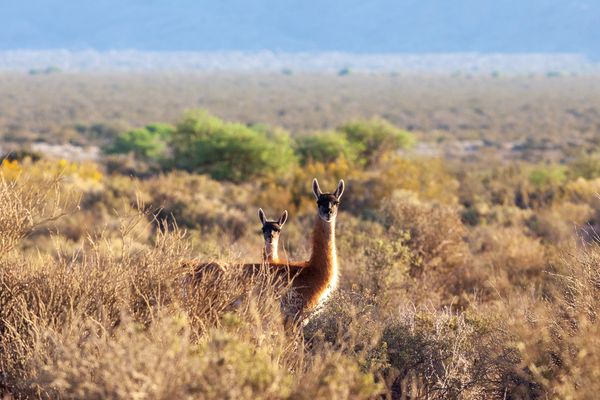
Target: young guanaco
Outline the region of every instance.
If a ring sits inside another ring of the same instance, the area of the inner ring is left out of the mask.
[[[262,225],[262,232],[264,240],[263,261],[269,263],[275,263],[280,262],[278,251],[278,246],[280,234],[283,227],[288,217],[288,213],[285,209],[278,220],[268,220],[262,208],[259,208],[258,213],[259,219]]]

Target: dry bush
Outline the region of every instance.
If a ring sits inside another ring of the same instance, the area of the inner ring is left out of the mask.
[[[304,329],[304,336],[308,338],[311,351],[318,351],[328,346],[341,350],[345,353],[362,359],[364,366],[373,366],[369,359],[376,355],[370,354],[377,345],[381,336],[381,309],[377,302],[377,297],[365,290],[356,287],[337,291],[328,301],[326,307],[308,322]]]
[[[524,209],[531,208],[535,209],[549,205],[561,199],[563,194],[563,188],[566,178],[565,170],[561,165],[551,164],[538,166],[523,162],[507,164],[494,164],[490,167],[484,160],[475,170],[461,173],[463,180],[472,181],[462,185],[460,192],[461,202],[468,207],[481,202],[494,206],[510,207],[514,206]]]
[[[597,196],[600,191],[600,178],[598,178],[587,180],[581,177],[566,183],[565,188],[565,196],[569,201],[577,203],[585,203],[590,205],[596,210],[600,205],[600,198]]]
[[[507,323],[515,336],[516,346],[522,359],[522,371],[533,381],[530,386],[520,386],[514,393],[508,392],[511,398],[525,399],[534,398],[573,398],[592,399],[597,397],[600,372],[598,353],[598,345],[600,338],[597,315],[600,308],[599,295],[600,281],[599,274],[600,257],[597,242],[562,260],[564,273],[548,275],[549,283],[553,288],[551,295],[542,300],[538,294],[526,296],[517,296],[497,312],[505,314]]]
[[[406,230],[409,234],[408,245],[416,254],[419,258],[419,265],[413,266],[425,270],[431,270],[449,268],[463,263],[468,251],[464,238],[466,231],[456,211],[449,207],[420,202],[408,192],[397,191],[382,205],[381,222],[390,229],[392,234],[398,232],[400,237]]]
[[[456,209],[452,207],[418,201],[410,192],[397,191],[383,203],[379,220],[387,229],[387,240],[392,244],[400,241],[411,250],[410,265],[410,274],[414,277],[417,288],[416,293],[421,292],[424,298],[434,300],[437,296],[442,304],[454,304],[460,307],[465,306],[465,295],[481,290],[484,277],[480,270],[473,268],[472,257],[467,241],[467,229],[463,224]],[[428,291],[433,293],[422,293]]]
[[[409,235],[401,236],[395,235],[390,240],[384,227],[373,221],[364,220],[344,214],[340,220],[336,242],[338,247],[342,280],[341,285],[345,288],[357,287],[360,292],[369,292],[380,308],[391,309],[403,298],[402,294],[410,284],[409,270],[414,256],[406,245]]]
[[[269,181],[264,183],[255,190],[253,202],[259,207],[266,207],[274,213],[279,213],[286,209],[291,213],[295,213],[296,207],[293,201],[291,192],[288,185],[281,182]]]
[[[363,368],[374,373],[385,387],[389,397],[393,399],[413,398],[418,399],[455,399],[501,398],[507,381],[513,376],[513,367],[519,363],[518,354],[509,345],[509,337],[501,322],[476,310],[458,314],[447,311],[437,311],[404,303],[384,312],[378,304],[375,296],[354,291],[342,290],[333,297],[325,310],[309,323],[304,334],[311,339],[312,351],[326,347],[337,349],[359,361]]]
[[[496,225],[504,227],[520,227],[525,226],[526,222],[535,214],[534,210],[528,209],[523,209],[515,206],[505,205],[507,206],[494,205],[490,206],[486,203],[479,203],[465,210],[463,214],[463,220],[466,212],[476,212],[477,223],[471,224],[475,226],[488,224],[492,225]]]
[[[351,170],[352,177],[349,181],[348,189],[352,192],[352,196],[345,199],[345,208],[355,214],[370,218],[374,218],[387,199],[393,196],[395,192],[411,192],[421,201],[452,205],[456,203],[457,199],[458,182],[448,171],[445,164],[439,159],[409,158],[403,158],[393,154],[388,154],[381,160],[380,164],[365,171],[361,174]]]
[[[526,235],[522,230],[516,227],[507,228],[494,226],[476,228],[470,235],[470,246],[477,262],[476,266],[488,276],[493,278],[490,283],[494,289],[506,294],[515,288],[524,288],[539,283],[546,266],[546,251],[540,240]]]
[[[538,211],[527,221],[527,225],[535,234],[546,242],[552,243],[559,246],[563,243],[573,240],[579,227],[586,224],[590,220],[594,214],[594,210],[587,204],[576,204],[569,202],[562,202],[552,207]]]
[[[34,230],[44,224],[57,219],[64,214],[65,200],[60,196],[65,193],[59,192],[59,180],[56,176],[49,178],[40,177],[28,178],[18,178],[14,180],[6,180],[0,171],[0,257],[4,256],[17,245],[20,241]]]
[[[90,320],[86,323],[77,320],[66,329],[51,329],[38,324],[35,343],[27,363],[27,376],[22,378],[26,385],[21,393],[27,393],[45,398],[130,398],[134,397],[167,399],[184,397],[210,399],[233,398],[283,398],[290,392],[292,383],[285,361],[274,363],[273,358],[283,359],[287,350],[281,340],[271,338],[258,345],[247,335],[225,329],[214,329],[207,333],[200,342],[196,341],[183,312],[170,316],[159,316],[147,327],[124,318],[117,328],[106,327],[96,320]]]
[[[235,240],[240,238],[246,232],[247,224],[246,210],[248,201],[248,192],[240,187],[232,184],[221,184],[207,177],[180,172],[175,172],[167,175],[156,177],[146,182],[143,188],[148,197],[147,203],[153,207],[161,210],[158,214],[158,220],[178,221],[181,227],[195,228],[208,232],[215,230],[226,234]]]
[[[381,339],[388,355],[389,369],[386,373],[386,379],[396,398],[441,399],[457,398],[466,399],[491,398],[501,398],[503,394],[505,376],[511,373],[511,369],[518,360],[517,354],[506,345],[507,336],[499,322],[478,313],[467,313],[456,315],[446,311],[417,310],[407,306],[402,313],[384,327]]]
[[[291,399],[307,400],[323,398],[360,400],[365,399],[379,399],[384,392],[381,384],[376,383],[372,374],[364,372],[360,366],[353,359],[335,351],[326,351],[313,357],[310,366],[310,372],[297,376],[296,387],[289,397]]]

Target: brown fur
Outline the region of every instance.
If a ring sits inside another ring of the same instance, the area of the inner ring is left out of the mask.
[[[274,272],[285,284],[290,283],[293,290],[299,297],[299,304],[285,312],[295,319],[303,319],[302,315],[319,307],[328,291],[337,282],[337,267],[335,249],[335,221],[325,222],[318,215],[315,221],[312,238],[312,254],[309,260],[301,262],[250,263],[239,266],[232,265],[233,268],[241,267],[247,276],[255,275],[264,268]],[[192,281],[196,281],[208,273],[218,274],[224,272],[225,267],[217,262],[199,262],[195,260],[184,261],[183,266],[194,270]]]
[[[329,289],[337,283],[337,263],[335,251],[335,221],[325,222],[317,215],[313,231],[312,242],[312,255],[308,261],[298,262],[274,262],[266,264],[268,268],[275,272],[283,279],[292,279],[291,286],[301,299],[301,306],[300,313],[316,310],[322,302]],[[246,273],[253,274],[257,272],[263,264],[244,264],[243,267]]]
[[[339,200],[344,190],[344,183],[341,179],[335,193],[322,193],[316,179],[313,182],[313,192],[317,201],[317,214],[313,230],[312,241],[312,253],[309,261],[299,262],[265,261],[258,263],[242,264],[241,267],[244,273],[249,276],[255,275],[265,267],[273,272],[285,283],[289,283],[295,295],[293,307],[283,307],[287,317],[293,316],[294,321],[304,320],[304,313],[317,310],[337,284],[338,272],[335,238],[335,224]],[[219,274],[224,271],[223,266],[217,263],[197,263],[194,268],[193,281],[199,279],[209,271]],[[261,208],[259,212],[259,217],[264,226],[266,218]]]

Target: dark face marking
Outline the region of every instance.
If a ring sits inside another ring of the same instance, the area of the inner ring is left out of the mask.
[[[282,227],[278,222],[274,221],[266,221],[262,228],[263,237],[267,243],[271,243],[275,240],[277,240],[280,234]]]
[[[318,211],[319,215],[324,221],[329,222],[336,217],[339,204],[339,200],[334,194],[330,193],[323,193],[319,195],[317,201]]]
[[[320,188],[317,179],[314,177],[312,184],[313,193],[317,201],[318,211],[319,217],[326,222],[331,222],[336,217],[340,199],[344,191],[345,185],[343,180],[340,180],[336,189],[333,193],[323,193]]]
[[[287,220],[288,216],[287,210],[284,210],[278,220],[268,220],[261,207],[258,212],[259,219],[262,225],[262,232],[266,243],[271,243],[275,242],[278,238],[283,226]]]

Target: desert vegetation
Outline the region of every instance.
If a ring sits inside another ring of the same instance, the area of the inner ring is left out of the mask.
[[[137,128],[158,122],[176,124],[185,109],[205,108],[226,121],[238,121],[249,125],[264,123],[283,128],[295,134],[309,134],[315,131],[332,129],[357,118],[368,119],[374,116],[381,116],[399,127],[418,133],[421,140],[437,143],[459,140],[484,140],[490,146],[513,142],[523,150],[545,149],[548,157],[558,146],[571,149],[585,143],[593,143],[600,116],[597,75],[522,76],[518,75],[494,76],[459,74],[454,75],[366,74],[357,73],[344,76],[300,73],[294,74],[220,74],[216,73],[94,74],[63,73],[33,76],[3,71],[0,75],[0,130],[5,138],[23,142],[42,140],[54,143],[101,144],[126,129]]]
[[[304,122],[280,123],[258,110],[254,120],[185,105],[175,117],[140,115],[122,108],[128,119],[121,125],[91,120],[70,128],[40,114],[28,132],[49,142],[99,146],[98,159],[76,162],[33,151],[25,140],[1,162],[0,173],[0,394],[6,398],[18,398],[381,399],[596,399],[600,370],[599,341],[600,242],[596,233],[600,206],[600,160],[593,139],[596,98],[571,101],[582,114],[563,126],[542,113],[578,97],[573,93],[532,106],[530,120],[515,120],[507,139],[517,138],[519,130],[531,126],[532,148],[544,142],[553,144],[540,150],[541,157],[503,159],[492,146],[464,159],[419,152],[421,144],[465,139],[467,128],[429,129],[437,102],[393,108],[384,100],[378,113],[367,107],[355,113],[350,105],[335,120],[308,113]],[[337,219],[336,237],[339,274],[338,288],[306,325],[288,329],[279,304],[290,288],[266,269],[249,278],[234,267],[203,275],[192,290],[183,283],[191,271],[183,260],[196,259],[234,265],[263,260],[266,240],[256,210],[263,208],[267,216],[279,218],[284,209],[290,212],[278,238],[280,260],[309,260],[316,203],[310,185],[315,176],[323,188],[334,189],[341,178],[346,184]],[[550,91],[571,79],[598,85],[591,77],[555,78],[535,77],[517,82]],[[8,109],[2,118],[7,143],[26,121]],[[418,109],[424,124],[410,127],[393,113],[410,113],[411,107]],[[512,81],[501,89],[490,80],[485,87],[499,89],[481,102],[510,97]],[[456,106],[455,117],[469,125],[483,116]],[[53,86],[66,77],[59,75],[27,77]],[[126,85],[139,85],[141,93],[156,87],[137,75]],[[515,106],[507,100],[488,123],[511,119],[501,112]],[[352,92],[352,73],[331,84]],[[587,125],[569,136],[553,133],[571,130],[571,123]],[[274,91],[294,85],[292,76],[277,76],[275,82],[292,79]],[[484,93],[481,88],[463,93],[463,100]],[[14,82],[0,90],[10,91],[31,83]],[[374,87],[395,77],[373,77]],[[103,80],[93,75],[85,85],[96,85]],[[230,105],[230,113],[252,113]],[[113,106],[96,104],[98,114]],[[218,93],[209,84],[205,93]],[[225,91],[220,99],[235,98]]]

